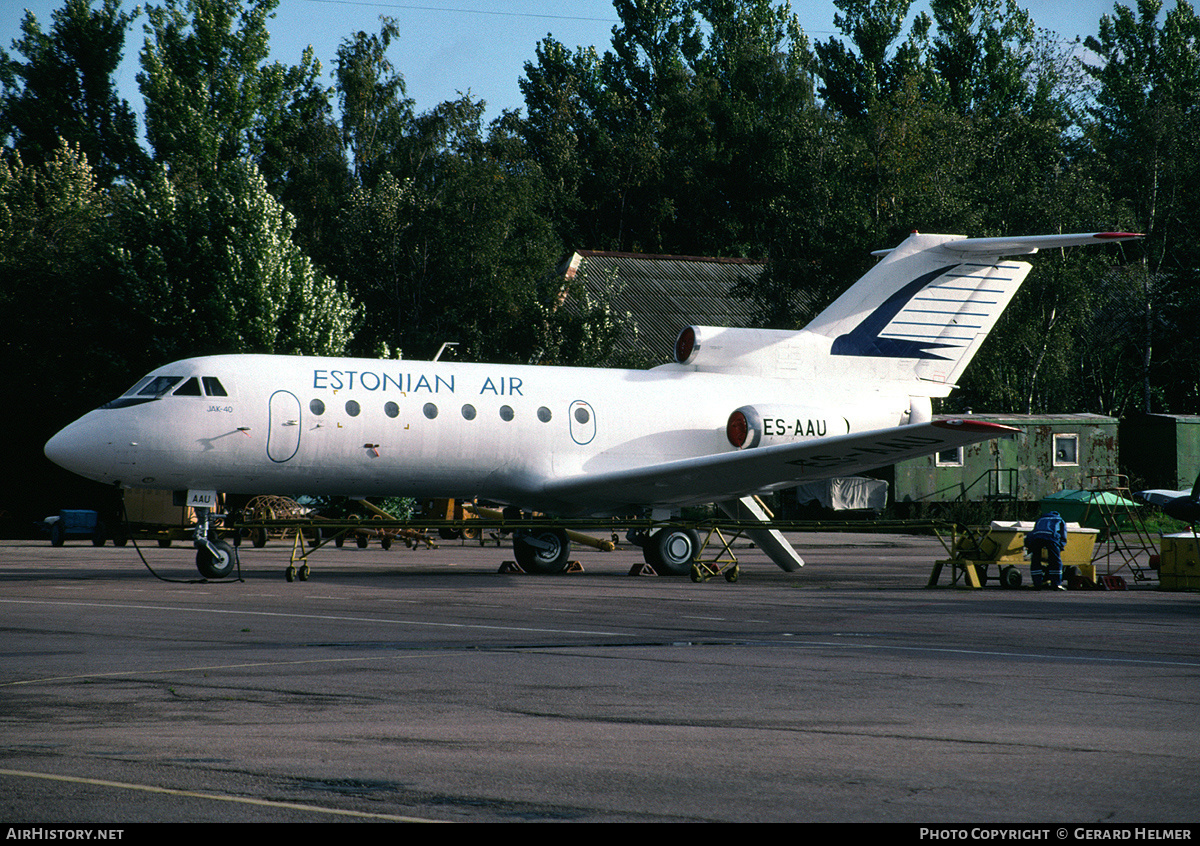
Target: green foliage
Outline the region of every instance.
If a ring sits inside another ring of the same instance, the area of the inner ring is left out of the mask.
[[[26,58],[23,63],[0,51],[0,79],[3,83],[3,94],[0,98],[0,137],[9,139],[27,163],[37,165],[56,156],[62,139],[77,147],[89,161],[102,187],[120,178],[132,178],[144,170],[146,156],[138,145],[136,119],[130,106],[116,94],[112,76],[121,60],[125,34],[133,17],[120,12],[120,0],[105,0],[97,10],[86,0],[66,0],[62,8],[52,13],[52,29],[45,33],[32,13],[27,11],[21,25],[23,36],[12,45]]]
[[[913,0],[834,0],[841,13],[834,16],[834,23],[851,43],[835,38],[817,44],[818,72],[822,82],[820,93],[832,111],[843,118],[864,117],[878,101],[900,91],[921,65],[921,48],[913,38],[897,47],[895,43],[903,27]],[[929,25],[927,16],[918,16],[914,31],[919,41]]]
[[[24,404],[20,425],[10,427],[3,449],[8,494],[0,506],[11,514],[34,519],[63,506],[63,502],[44,502],[46,491],[60,496],[58,484],[73,484],[43,459],[42,446],[54,431],[127,387],[132,378],[123,338],[113,330],[114,307],[98,259],[108,240],[109,198],[79,147],[62,143],[43,163],[27,165],[15,150],[0,151],[0,307],[5,329],[0,338],[0,358],[16,385],[32,386],[41,401]]]
[[[131,109],[115,97],[112,75],[133,19],[115,0],[64,0],[47,33],[28,15],[12,56],[0,56],[0,131],[5,138],[0,194],[0,303],[16,328],[5,340],[5,354],[52,382],[69,345],[39,356],[48,336],[90,351],[80,379],[98,391],[175,356],[234,350],[431,354],[446,340],[466,359],[611,364],[625,321],[600,299],[562,310],[560,282],[546,276],[569,248],[770,258],[770,273],[744,290],[766,325],[796,328],[871,265],[869,250],[894,245],[913,229],[976,235],[1123,228],[1147,231],[1146,250],[1034,258],[1035,272],[977,358],[955,403],[996,410],[1193,410],[1200,397],[1200,344],[1184,316],[1198,307],[1195,185],[1200,183],[1200,21],[1186,2],[1164,13],[1159,0],[1114,6],[1087,44],[1102,60],[1085,71],[1087,110],[1079,110],[1078,64],[1012,0],[934,0],[914,18],[910,0],[837,0],[839,36],[811,45],[787,3],[779,0],[614,0],[618,21],[609,46],[569,48],[547,35],[519,79],[526,109],[484,124],[484,103],[465,96],[417,112],[389,55],[399,24],[384,17],[377,33],[350,33],[333,56],[331,86],[310,51],[294,66],[269,61],[269,19],[277,0],[165,0],[148,8],[140,79],[152,158],[138,147]]]
[[[81,150],[62,141],[57,151],[42,165],[26,165],[19,154],[8,150],[0,160],[0,279],[0,313],[4,313],[6,330],[0,338],[0,359],[23,372],[23,384],[36,384],[50,396],[75,396],[81,363],[106,382],[113,377],[108,367],[116,353],[106,321],[113,313],[102,286],[96,284],[97,258],[105,243],[109,201]],[[81,350],[88,350],[93,359],[85,364],[79,360]]]
[[[1194,201],[1195,186],[1200,183],[1200,162],[1194,153],[1200,143],[1200,20],[1190,4],[1181,1],[1162,17],[1160,0],[1139,0],[1135,9],[1119,4],[1099,22],[1098,34],[1085,43],[1104,60],[1088,72],[1097,81],[1089,135],[1099,154],[1097,172],[1129,211],[1134,226],[1147,234],[1142,260],[1142,279],[1152,280],[1157,299],[1179,314],[1193,313],[1200,304],[1197,275],[1200,270],[1200,248],[1194,236],[1200,223],[1200,209]],[[1200,346],[1189,320],[1161,321],[1153,340],[1143,341],[1143,370],[1146,380],[1139,405],[1147,412],[1163,408],[1195,410],[1198,400]],[[1152,379],[1161,389],[1156,391],[1148,382]]]
[[[571,52],[549,37],[537,47],[537,63],[527,63],[521,83],[529,116],[516,129],[547,181],[547,209],[564,243],[596,249],[693,254],[761,256],[775,248],[779,231],[776,221],[785,206],[808,198],[794,190],[794,179],[803,181],[822,141],[810,73],[812,59],[806,39],[786,6],[762,0],[687,2],[629,2],[614,4],[622,22],[614,31],[612,49],[602,55],[590,47]]]
[[[589,266],[585,265],[582,271],[563,289],[562,278],[555,274],[548,276],[540,298],[534,302],[525,318],[527,325],[533,328],[538,342],[529,363],[587,367],[647,367],[650,363],[639,359],[630,347],[637,337],[637,327],[629,313],[619,313],[612,305],[621,289],[621,283],[614,270],[600,280],[598,295],[594,296],[589,291],[588,280]]]
[[[334,263],[365,311],[357,348],[365,352],[385,344],[414,357],[432,356],[445,341],[457,342],[459,355],[469,360],[527,360],[537,341],[526,331],[523,317],[537,296],[536,281],[555,262],[561,248],[537,206],[542,184],[537,169],[523,166],[518,145],[499,125],[486,134],[482,122],[483,103],[464,97],[412,118],[399,145],[406,153],[372,182],[356,188],[340,221],[341,252]]]
[[[175,186],[162,169],[144,185],[122,193],[115,204],[113,224],[118,232],[107,255],[116,298],[121,302],[126,330],[148,361],[156,363],[195,354],[238,352],[336,354],[343,352],[352,337],[358,310],[338,283],[318,272],[289,238],[293,220],[266,189],[265,181],[251,162],[231,162],[207,190]]]
[[[311,87],[312,56],[306,55],[301,66],[290,68],[278,62],[268,63],[269,41],[267,22],[278,0],[167,0],[163,6],[147,6],[148,36],[141,53],[142,71],[137,77],[145,102],[146,134],[157,162],[170,166],[174,182],[204,181],[225,164],[244,158],[261,156],[272,134],[287,122],[282,113],[294,104],[296,88]]]
[[[403,78],[385,56],[391,41],[399,35],[398,24],[392,19],[383,17],[380,35],[359,32],[341,43],[335,63],[338,94],[341,108],[343,141],[349,150],[355,176],[362,184],[371,184],[387,172],[412,118],[412,100],[406,98]]]

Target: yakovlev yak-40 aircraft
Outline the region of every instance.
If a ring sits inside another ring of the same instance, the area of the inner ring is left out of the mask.
[[[931,398],[947,396],[1031,268],[1029,264],[1004,258],[1049,248],[1108,243],[1141,236],[1127,232],[1003,238],[912,234],[802,330],[788,331],[688,326],[678,336],[673,362],[646,371],[257,355],[220,355],[183,360],[156,369],[124,394],[63,429],[46,444],[47,457],[82,476],[121,487],[188,490],[201,506],[217,491],[246,494],[283,491],[338,495],[478,498],[565,517],[646,514],[665,525],[638,537],[647,561],[661,571],[687,571],[699,548],[697,532],[668,522],[681,506],[713,502],[734,519],[762,524],[746,533],[785,571],[804,564],[752,497],[757,493],[874,468],[1011,433],[1013,428],[971,420],[932,421]],[[567,566],[570,540],[559,528],[531,529],[513,534],[516,559],[527,571],[556,572]],[[220,577],[232,570],[233,550],[211,529],[210,510],[201,507],[196,539],[198,567],[205,576]]]

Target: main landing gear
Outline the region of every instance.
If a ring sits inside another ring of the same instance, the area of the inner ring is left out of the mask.
[[[677,526],[667,526],[649,533],[643,532],[631,532],[628,536],[629,540],[642,548],[644,561],[660,575],[686,575],[690,573],[693,563],[698,560],[702,546],[701,538],[696,530]]]
[[[563,572],[567,568],[570,554],[570,542],[566,532],[560,529],[548,528],[544,529],[518,530],[513,537],[514,552],[518,565],[527,572],[542,574],[551,574]]]
[[[210,508],[196,507],[197,521],[194,544],[197,550],[196,565],[199,572],[205,579],[222,579],[231,574],[236,564],[236,553],[234,547],[217,537],[212,525],[212,514]]]
[[[702,546],[700,534],[692,528],[668,526],[649,533],[630,533],[629,540],[642,548],[644,560],[660,575],[686,575],[690,573],[694,562],[698,560]],[[569,563],[570,540],[566,531],[556,528],[519,529],[513,535],[514,554],[521,569],[528,573],[553,574],[565,571]]]

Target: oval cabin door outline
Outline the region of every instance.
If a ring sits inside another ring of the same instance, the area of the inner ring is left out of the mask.
[[[594,410],[588,402],[581,400],[576,400],[569,406],[569,421],[571,437],[578,445],[587,445],[596,437],[596,423]]]
[[[298,452],[301,429],[300,423],[301,407],[298,398],[289,391],[279,390],[272,394],[269,401],[269,413],[267,451],[270,460],[277,463],[284,463],[291,459]]]

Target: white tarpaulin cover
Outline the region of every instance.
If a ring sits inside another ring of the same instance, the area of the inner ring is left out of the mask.
[[[888,488],[886,481],[863,477],[842,477],[828,479],[799,485],[796,489],[797,501],[803,505],[815,500],[825,507],[837,510],[869,509],[880,511],[886,507]]]

